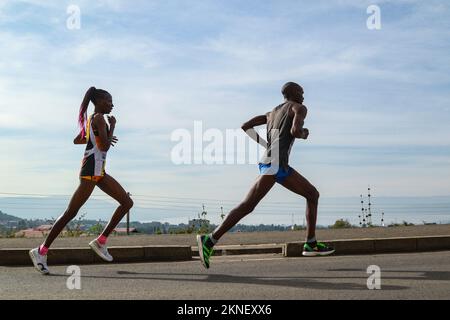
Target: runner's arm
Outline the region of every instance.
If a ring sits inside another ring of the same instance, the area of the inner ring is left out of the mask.
[[[306,118],[307,113],[307,109],[305,106],[301,105],[295,105],[292,109],[294,113],[294,117],[293,122],[291,129],[291,133],[295,138],[300,139],[307,139],[308,135],[309,135],[309,131],[307,128],[303,128],[304,123],[304,119]]]
[[[114,121],[114,125],[112,122],[111,124],[108,133],[108,127],[103,115],[99,114],[94,117],[93,122],[93,126],[97,129],[98,133],[98,138],[96,135],[96,139],[98,147],[102,152],[107,152],[111,146],[112,145],[113,135],[115,127],[115,118]]]
[[[256,126],[267,124],[267,114],[265,115],[261,115],[253,118],[241,126],[242,130],[244,130],[249,137],[265,148],[267,148],[267,142],[262,138],[260,136],[254,128]]]
[[[81,133],[76,137],[75,138],[73,142],[77,145],[84,144],[88,143],[87,142],[87,141],[86,137],[82,139],[81,137]]]

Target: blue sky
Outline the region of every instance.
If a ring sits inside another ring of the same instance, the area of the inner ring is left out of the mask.
[[[82,1],[0,1],[0,166],[0,192],[71,194],[77,185],[77,177],[83,149],[70,143],[77,132],[76,121],[78,107],[87,88],[91,85],[111,91],[116,106],[118,145],[108,156],[108,172],[133,193],[146,195],[241,200],[256,177],[257,171],[254,165],[214,166],[174,166],[170,160],[171,132],[179,128],[193,129],[194,120],[202,120],[205,128],[235,129],[252,116],[265,113],[282,101],[280,90],[283,83],[292,80],[303,84],[309,114],[305,125],[312,132],[308,141],[297,142],[291,156],[291,164],[317,186],[323,197],[358,196],[370,185],[379,196],[418,196],[449,195],[450,188],[450,4],[443,1],[366,1],[350,0],[328,1]],[[380,5],[382,30],[368,30],[366,8],[372,4]],[[81,30],[66,29],[67,7],[72,3],[81,8]],[[277,186],[266,201],[296,201],[296,197]]]

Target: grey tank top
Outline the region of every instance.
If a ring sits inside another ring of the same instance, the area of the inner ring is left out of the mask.
[[[278,166],[286,170],[289,168],[289,155],[295,140],[295,136],[292,136],[291,131],[293,120],[293,116],[288,114],[293,105],[293,102],[285,102],[275,108],[267,114],[268,121],[267,124],[267,137],[268,147],[261,161],[264,164],[272,164],[272,166]]]

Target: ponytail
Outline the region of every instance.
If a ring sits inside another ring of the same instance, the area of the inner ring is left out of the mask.
[[[78,124],[80,128],[81,137],[83,140],[86,136],[86,130],[87,114],[87,110],[90,102],[94,102],[94,101],[96,94],[97,89],[94,87],[90,87],[87,91],[83,100],[80,107],[78,119]]]

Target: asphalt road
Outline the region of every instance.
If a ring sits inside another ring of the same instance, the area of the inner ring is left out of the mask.
[[[339,256],[312,258],[284,258],[279,255],[274,255],[213,257],[211,269],[205,271],[198,260],[185,262],[96,265],[80,266],[81,277],[69,282],[75,287],[79,278],[82,289],[69,290],[67,286],[68,279],[67,266],[52,266],[52,276],[42,276],[30,267],[0,267],[0,299],[166,299],[206,299],[210,300],[259,299],[265,300],[290,299],[300,300],[309,299],[450,299],[450,251],[444,252],[355,256]],[[380,266],[381,276],[381,290],[369,290],[367,286],[367,268],[371,265]]]

